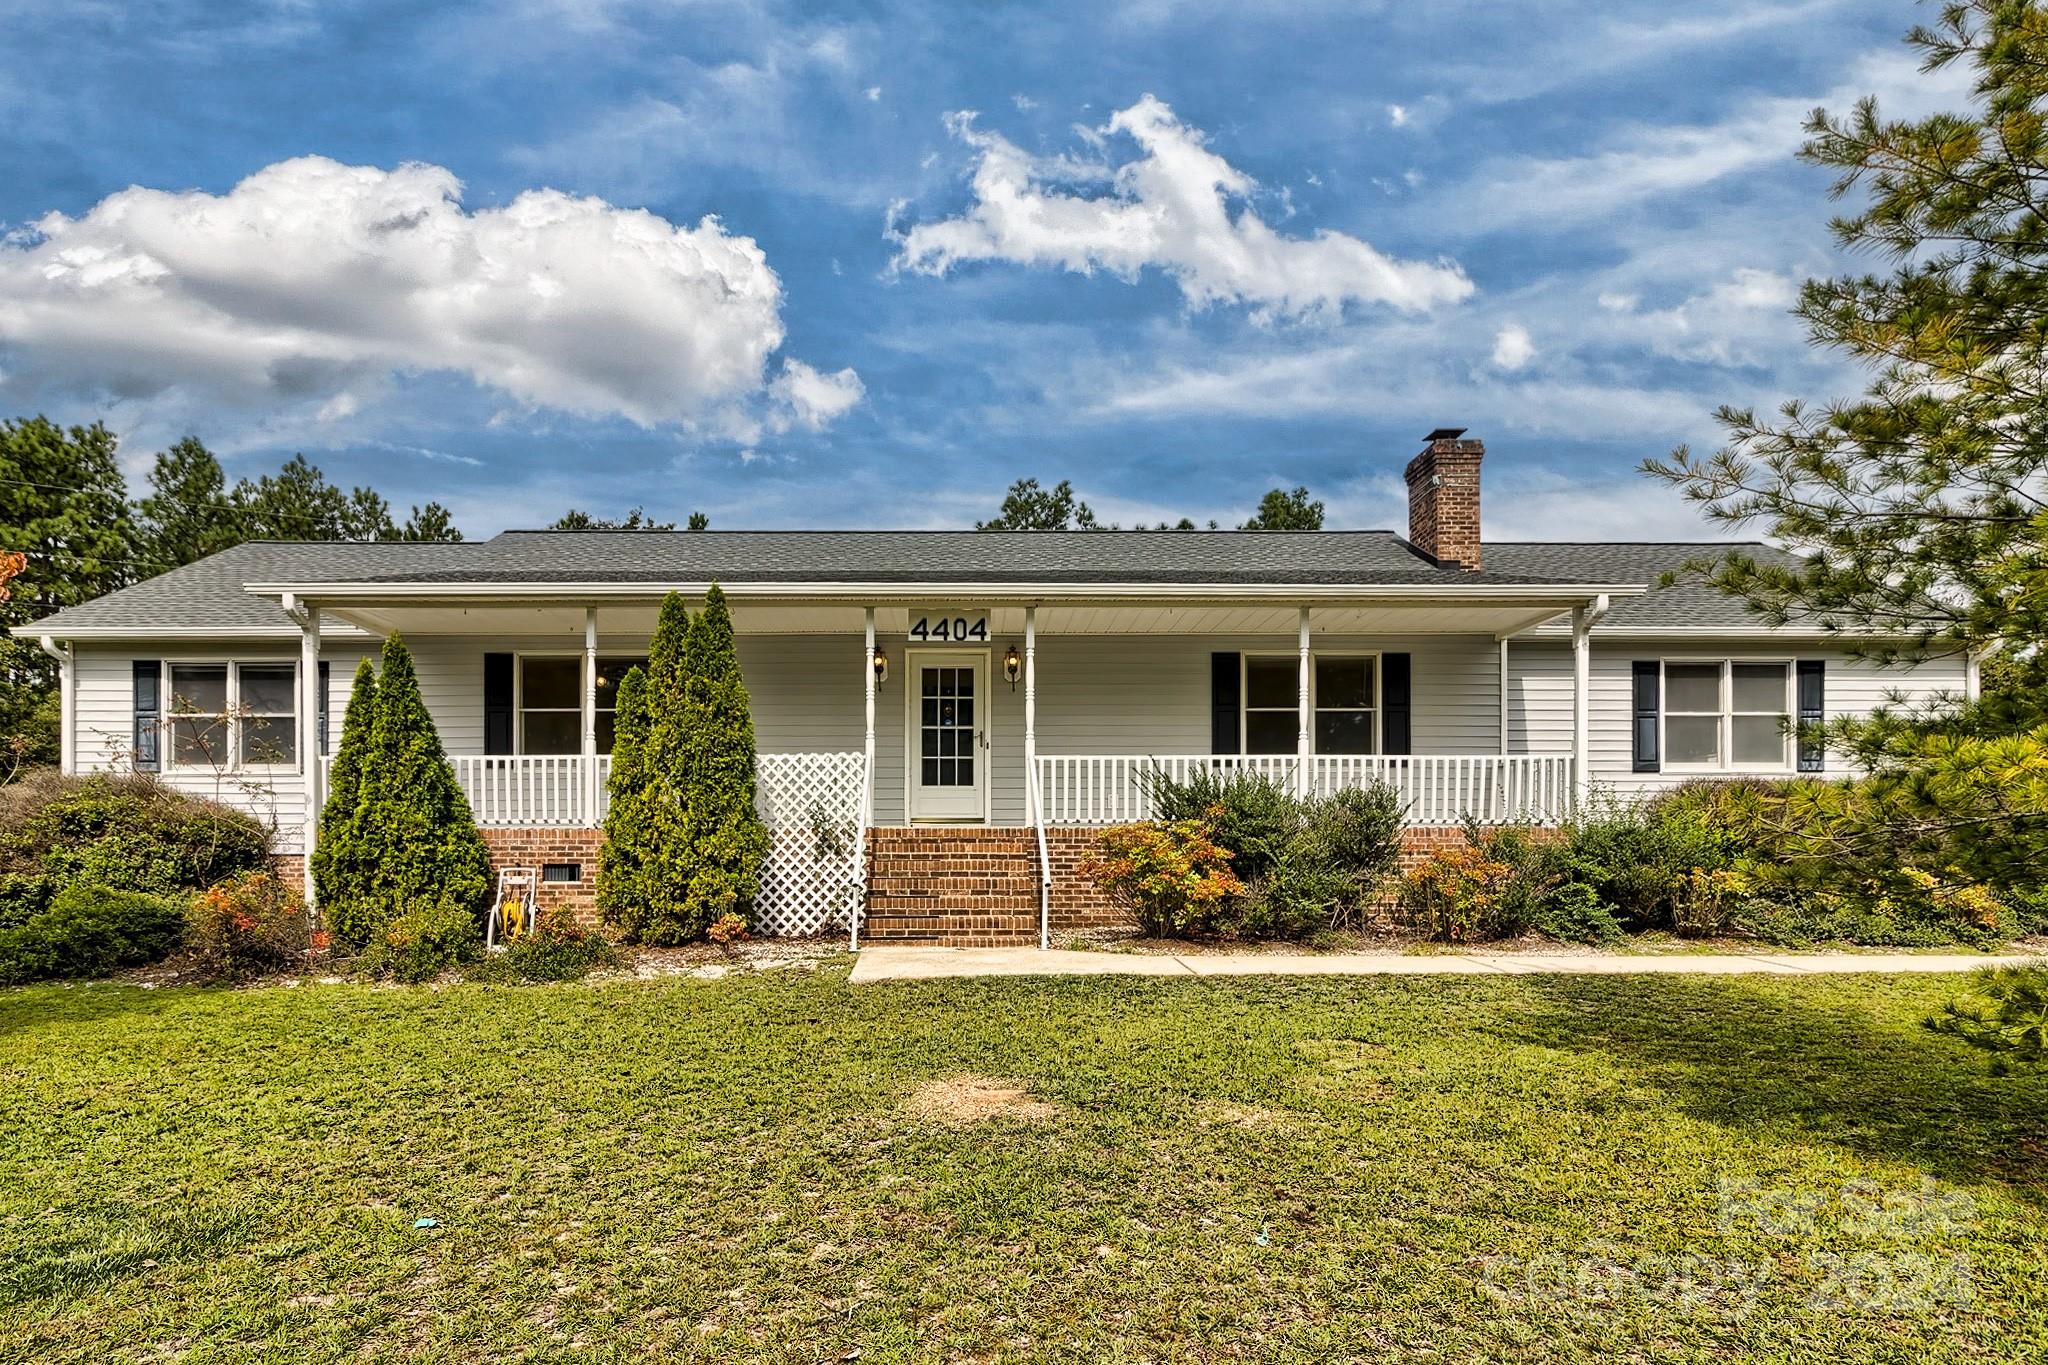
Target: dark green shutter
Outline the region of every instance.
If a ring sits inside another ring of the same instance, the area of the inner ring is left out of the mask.
[[[484,736],[485,754],[508,755],[514,753],[514,656],[509,653],[485,653],[484,658],[483,696],[484,710]]]
[[[1382,654],[1380,662],[1383,714],[1381,739],[1382,753],[1390,755],[1409,755],[1412,750],[1412,656],[1406,652]]]
[[[1815,734],[1825,721],[1824,681],[1825,667],[1823,660],[1801,660],[1796,663],[1798,720],[1800,730],[1797,747],[1797,767],[1800,772],[1817,773],[1824,770],[1824,746]]]
[[[318,663],[317,734],[318,752],[323,755],[329,753],[329,714],[330,662],[323,660]]]
[[[162,732],[162,663],[157,660],[135,660],[133,664],[133,710],[132,765],[136,771],[156,772],[162,769],[160,748]]]
[[[1661,667],[1658,661],[1633,661],[1633,772],[1654,773],[1661,770],[1660,747]]]
[[[1212,652],[1212,754],[1225,755],[1239,754],[1241,747],[1240,717],[1241,679],[1240,655],[1236,652]]]

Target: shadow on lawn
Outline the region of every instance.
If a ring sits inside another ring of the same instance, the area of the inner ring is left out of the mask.
[[[134,1012],[162,1013],[163,1003],[154,992],[122,982],[98,981],[66,984],[41,983],[17,987],[0,987],[0,1037],[36,1030],[47,1031],[53,1021],[74,1024],[91,1023]]]
[[[1874,1157],[1907,1161],[1938,1178],[1956,1181],[2003,1179],[2031,1203],[2048,1203],[2048,1075],[1989,1076],[1979,1054],[1919,1027],[1926,997],[1892,981],[1655,976],[1626,979],[1547,976],[1526,978],[1535,1012],[1514,1016],[1515,1033],[1524,1040],[1577,1051],[1597,1051],[1667,1094],[1691,1117],[1722,1125],[1802,1130],[1812,1138]]]

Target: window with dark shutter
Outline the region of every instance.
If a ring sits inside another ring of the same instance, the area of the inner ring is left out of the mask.
[[[509,755],[515,752],[514,731],[514,656],[510,653],[485,653],[483,663],[484,745],[486,755]]]
[[[1382,655],[1380,663],[1383,704],[1381,744],[1383,753],[1390,755],[1407,755],[1411,753],[1412,739],[1412,659],[1409,653],[1387,653]]]
[[[136,771],[161,771],[162,667],[159,660],[138,660],[133,662],[133,714],[132,765]]]
[[[1811,731],[1819,728],[1825,720],[1825,664],[1818,660],[1801,660],[1796,663],[1798,722],[1800,729],[1797,750],[1797,767],[1800,772],[1820,772],[1824,770],[1824,745],[1811,736]]]
[[[1236,652],[1213,652],[1212,657],[1212,754],[1233,755],[1240,752],[1240,717],[1241,673],[1240,655]]]
[[[1661,767],[1660,744],[1660,704],[1661,666],[1659,661],[1633,661],[1633,771],[1641,773],[1658,773]]]
[[[330,662],[323,660],[318,663],[317,734],[317,749],[322,756],[330,752],[329,731]]]

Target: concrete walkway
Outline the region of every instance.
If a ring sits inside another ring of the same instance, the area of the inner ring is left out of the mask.
[[[1759,974],[1787,976],[1833,973],[1957,972],[2043,960],[2025,955],[1864,953],[1795,953],[1628,955],[1605,953],[1474,952],[1319,954],[1248,953],[1168,955],[1019,948],[962,948],[890,946],[862,948],[850,978],[854,983],[956,977],[1110,975],[1221,977],[1263,975]]]

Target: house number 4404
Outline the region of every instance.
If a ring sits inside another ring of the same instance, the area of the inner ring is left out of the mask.
[[[921,615],[912,622],[907,637],[914,642],[973,642],[986,643],[989,638],[988,618],[984,615],[972,616]]]

